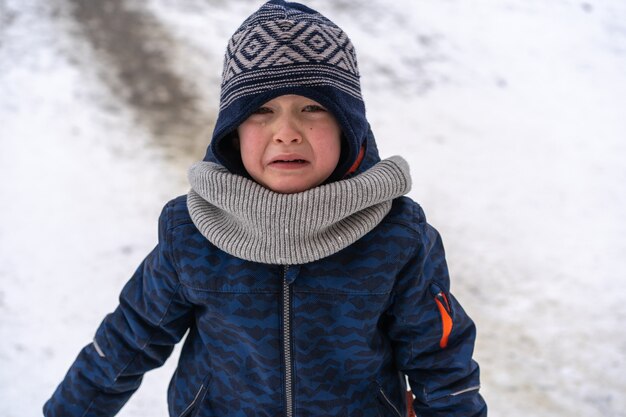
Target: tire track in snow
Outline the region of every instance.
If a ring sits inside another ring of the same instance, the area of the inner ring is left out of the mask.
[[[127,104],[139,124],[145,126],[151,133],[156,145],[166,149],[167,158],[186,160],[197,155],[199,150],[205,146],[205,140],[195,143],[206,130],[206,126],[213,124],[213,116],[204,112],[199,104],[200,97],[194,93],[194,86],[174,71],[173,54],[177,47],[177,42],[163,25],[146,10],[132,7],[139,3],[130,4],[122,0],[91,1],[69,0],[73,16],[101,63],[101,78],[114,94]]]

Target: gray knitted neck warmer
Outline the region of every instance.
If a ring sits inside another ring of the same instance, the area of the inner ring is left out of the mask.
[[[274,192],[249,179],[229,173],[223,166],[209,162],[198,162],[188,170],[191,189],[187,198],[188,209],[192,220],[200,232],[217,247],[234,256],[259,263],[289,265],[308,263],[331,255],[352,244],[374,228],[390,211],[393,199],[405,194],[410,190],[411,182],[408,164],[398,155],[380,162],[365,172],[352,178],[316,187],[300,193],[282,194]]]

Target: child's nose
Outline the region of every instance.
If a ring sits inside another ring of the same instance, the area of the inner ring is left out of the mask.
[[[276,131],[275,129],[273,140],[277,143],[285,144],[298,143],[302,142],[302,136],[296,122],[292,118],[288,117],[280,117],[276,122]]]

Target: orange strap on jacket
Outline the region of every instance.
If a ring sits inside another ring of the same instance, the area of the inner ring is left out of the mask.
[[[365,146],[362,146],[357,157],[357,158],[346,174],[346,176],[350,175],[357,171],[365,155]]]
[[[412,391],[408,390],[406,394],[407,394],[407,417],[417,417],[414,411],[413,404],[414,397],[412,393]]]
[[[442,292],[435,297],[435,301],[439,310],[441,316],[442,322],[442,336],[440,340],[440,346],[442,349],[447,347],[449,337],[451,333],[453,325],[453,321],[450,312],[450,307],[447,299],[444,293]]]

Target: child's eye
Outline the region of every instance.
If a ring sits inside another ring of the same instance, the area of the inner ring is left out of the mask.
[[[272,111],[270,108],[266,107],[259,107],[259,108],[252,112],[252,114],[265,114],[272,113]]]
[[[303,109],[302,111],[305,112],[326,112],[326,109],[319,105],[312,104],[310,105],[306,105]]]

